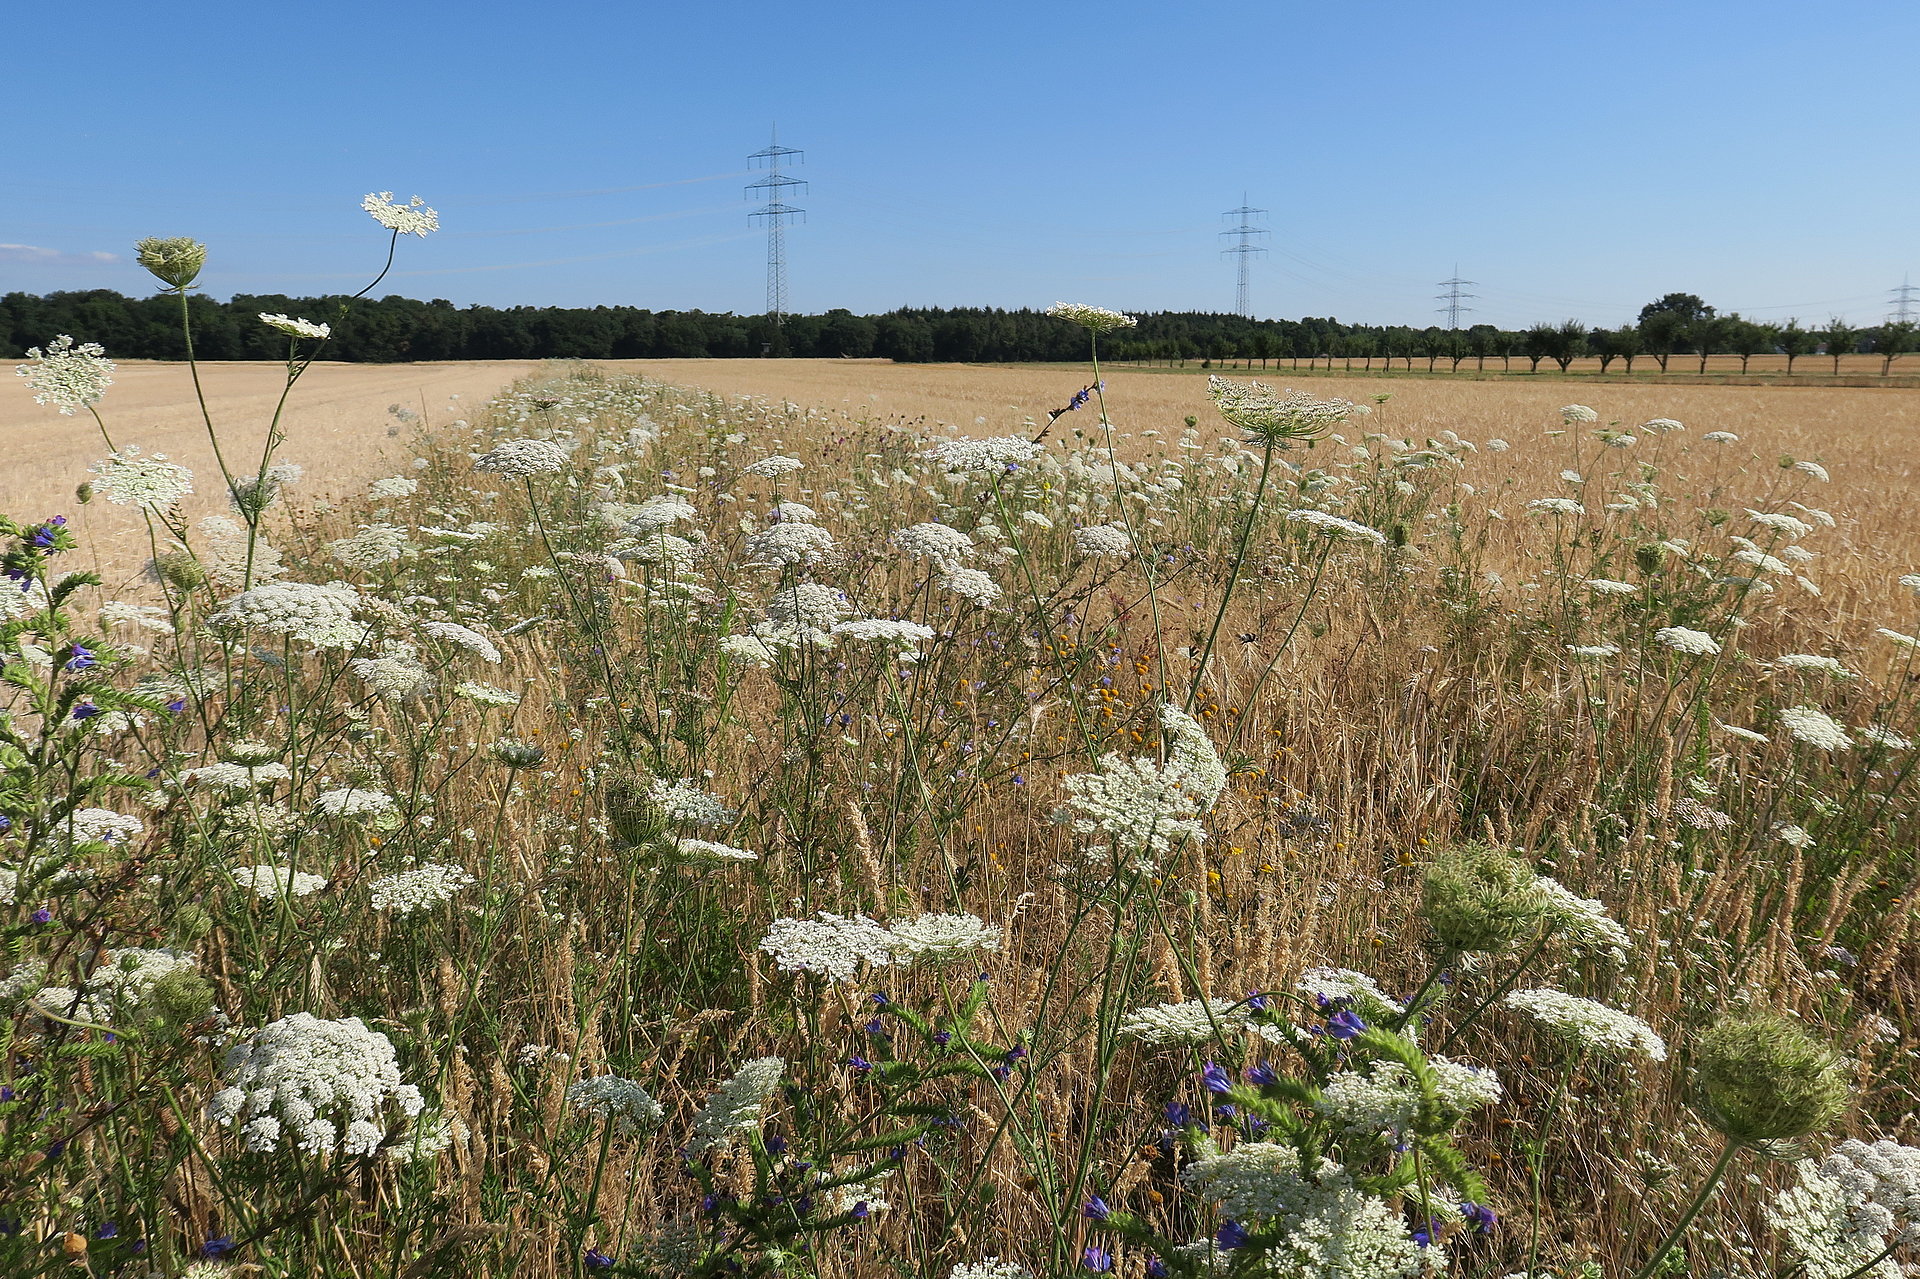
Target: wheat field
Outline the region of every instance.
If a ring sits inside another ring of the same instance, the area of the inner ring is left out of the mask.
[[[394,451],[282,485],[239,537],[161,511],[159,582],[53,598],[59,572],[134,511],[99,495],[55,529],[36,506],[8,534],[33,610],[6,621],[15,732],[0,858],[9,879],[0,1255],[8,1275],[561,1276],[1360,1276],[1786,1276],[1834,1226],[1782,1196],[1847,1135],[1914,1143],[1920,956],[1912,738],[1919,735],[1911,438],[1920,391],[1312,379],[1310,401],[1211,395],[1196,371],[1109,369],[1103,394],[1032,437],[1092,372],[779,360],[548,365],[491,401],[400,423]],[[1516,997],[1605,1004],[1607,1034],[1559,1029]],[[42,506],[82,477],[83,455],[34,478]],[[1876,1259],[1859,1237],[1827,1276]],[[397,419],[357,414],[364,439]]]

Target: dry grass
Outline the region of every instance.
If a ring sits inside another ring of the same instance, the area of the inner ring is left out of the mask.
[[[396,403],[438,426],[477,410],[487,397],[534,367],[529,363],[506,361],[393,365],[316,364],[304,375],[288,404],[283,423],[289,438],[278,457],[307,469],[307,495],[340,494],[386,472],[396,447],[390,436],[412,434],[386,411]],[[95,421],[84,413],[69,418],[35,402],[26,382],[6,374],[0,384],[0,509],[30,519],[73,510],[73,491],[89,478],[86,468],[106,451]],[[123,361],[99,408],[117,443],[166,454],[203,478],[185,511],[191,519],[228,508],[187,365],[154,361]],[[202,382],[230,464],[251,470],[284,382],[284,366],[273,361],[202,364]],[[147,553],[145,527],[135,511],[99,502],[87,512],[89,548],[111,573],[139,566]]]

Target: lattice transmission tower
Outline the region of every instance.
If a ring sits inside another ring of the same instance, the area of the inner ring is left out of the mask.
[[[1236,241],[1222,252],[1235,258],[1237,279],[1235,313],[1243,317],[1251,318],[1250,288],[1250,262],[1253,257],[1267,252],[1266,248],[1253,242],[1253,237],[1271,234],[1268,230],[1253,224],[1254,218],[1263,216],[1269,211],[1250,207],[1243,191],[1243,206],[1224,212],[1221,216],[1228,219],[1238,219],[1238,225],[1219,234],[1236,237]]]
[[[1920,296],[1920,286],[1913,286],[1907,277],[1903,277],[1902,285],[1889,291],[1894,308],[1888,319],[1893,322],[1913,322],[1920,318],[1920,311],[1916,307],[1916,298]]]
[[[767,313],[776,327],[783,325],[788,308],[784,227],[796,219],[804,220],[805,211],[785,202],[787,194],[794,188],[806,189],[809,183],[781,172],[781,166],[791,158],[802,164],[804,151],[778,145],[776,125],[770,145],[748,156],[749,167],[766,167],[767,175],[745,187],[745,196],[765,202],[749,213],[750,221],[758,220],[764,223],[768,232],[766,285]]]
[[[1459,278],[1456,264],[1453,278],[1438,283],[1446,292],[1435,297],[1445,305],[1435,309],[1439,313],[1447,316],[1447,330],[1458,330],[1460,316],[1472,312],[1473,308],[1463,305],[1464,301],[1479,296],[1463,291],[1478,282]]]

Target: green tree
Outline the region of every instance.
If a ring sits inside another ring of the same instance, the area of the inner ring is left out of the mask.
[[[1740,357],[1740,372],[1744,375],[1748,370],[1749,362],[1753,355],[1771,352],[1777,348],[1781,331],[1779,326],[1747,320],[1736,313],[1724,320],[1722,334],[1726,348]]]
[[[1832,360],[1832,370],[1835,375],[1839,375],[1841,358],[1845,355],[1854,353],[1859,333],[1848,325],[1842,317],[1832,316],[1827,326],[1817,332]]]
[[[1889,375],[1893,361],[1913,347],[1917,326],[1913,321],[1887,321],[1881,326],[1874,338],[1874,351],[1882,357],[1882,377]]]
[[[1696,295],[1685,293],[1670,293],[1642,308],[1639,317],[1639,326],[1648,352],[1652,354],[1664,374],[1672,354],[1695,345],[1695,331],[1698,326],[1713,319],[1715,310]]]
[[[1789,375],[1793,374],[1795,361],[1801,356],[1812,353],[1818,345],[1818,334],[1801,326],[1797,318],[1790,318],[1786,324],[1777,331],[1777,344],[1787,360],[1786,370]]]
[[[1605,373],[1613,360],[1620,359],[1625,362],[1627,374],[1631,375],[1633,361],[1642,351],[1642,342],[1640,332],[1636,326],[1629,324],[1612,330],[1595,328],[1589,337],[1589,342],[1601,362],[1601,372]]]
[[[1568,319],[1553,329],[1553,344],[1549,354],[1554,360],[1562,373],[1566,372],[1573,361],[1589,352],[1588,327],[1578,319]]]
[[[1559,343],[1559,327],[1547,322],[1539,322],[1529,328],[1523,337],[1523,352],[1530,363],[1529,372],[1537,373],[1540,361],[1551,356]]]
[[[1466,337],[1469,350],[1476,360],[1478,371],[1484,371],[1486,357],[1497,353],[1500,331],[1493,325],[1479,324],[1471,327],[1467,332]]]

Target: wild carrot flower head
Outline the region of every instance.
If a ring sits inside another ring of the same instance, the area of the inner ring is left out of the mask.
[[[1081,326],[1095,333],[1136,326],[1137,322],[1134,318],[1119,312],[1087,304],[1078,303],[1056,302],[1046,310],[1046,314]]]
[[[142,267],[175,290],[183,290],[191,286],[204,266],[207,250],[205,245],[188,237],[145,237],[135,243],[136,259]]]
[[[425,206],[420,196],[414,196],[407,203],[395,203],[393,191],[367,194],[363,199],[361,207],[383,227],[400,234],[410,234],[424,238],[428,234],[439,229],[437,212]]]
[[[138,446],[129,444],[89,468],[96,478],[93,482],[94,490],[116,505],[132,505],[148,511],[159,512],[167,510],[193,491],[193,474],[190,469],[167,460],[167,455],[162,453],[144,454]]]
[[[1355,414],[1366,410],[1345,399],[1320,399],[1303,392],[1289,390],[1281,393],[1258,381],[1238,382],[1212,375],[1208,382],[1208,395],[1223,418],[1246,433],[1250,442],[1271,446],[1320,439]]]
[[[26,352],[30,362],[16,366],[16,375],[26,380],[35,393],[35,403],[56,407],[62,415],[70,416],[98,401],[112,383],[116,365],[105,357],[104,349],[97,343],[75,343],[69,335],[58,336],[44,348],[31,348]]]
[[[1695,1092],[1700,1110],[1719,1131],[1746,1146],[1798,1138],[1826,1128],[1839,1118],[1851,1099],[1852,1090],[1844,1063],[1832,1050],[1792,1019],[1774,1013],[1748,1013],[1726,1017],[1701,1036],[1695,1050]]]
[[[330,324],[318,323],[277,313],[259,313],[260,320],[273,329],[296,338],[325,339],[331,336]]]

